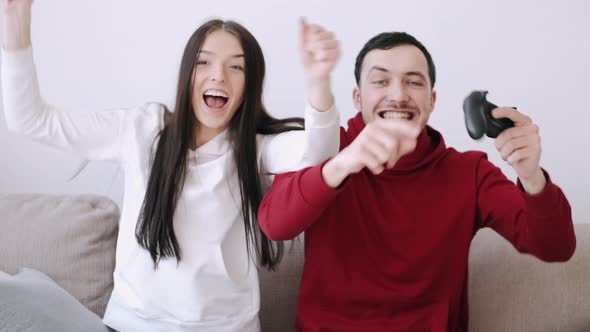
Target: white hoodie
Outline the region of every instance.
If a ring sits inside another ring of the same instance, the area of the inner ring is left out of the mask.
[[[189,154],[189,164],[186,181],[174,215],[174,228],[182,253],[182,259],[179,263],[174,259],[161,260],[156,270],[148,252],[139,246],[135,238],[135,227],[146,190],[154,139],[163,126],[164,109],[158,104],[148,103],[136,108],[94,112],[65,112],[45,103],[41,97],[33,59],[32,48],[15,51],[2,51],[2,85],[4,108],[8,127],[31,137],[38,141],[81,155],[90,160],[110,160],[120,163],[125,175],[123,204],[117,245],[113,292],[104,317],[105,324],[119,331],[260,331],[258,316],[260,303],[257,267],[253,259],[248,258],[244,228],[240,205],[240,192],[236,166],[226,130]],[[258,161],[264,191],[270,187],[273,174],[297,170],[315,165],[336,154],[339,148],[339,115],[337,111],[317,112],[308,105],[305,114],[305,131],[295,131],[269,136],[257,135]]]

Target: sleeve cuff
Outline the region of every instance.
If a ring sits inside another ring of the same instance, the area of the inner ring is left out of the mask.
[[[316,207],[324,207],[330,203],[336,196],[348,187],[348,178],[344,180],[342,184],[337,188],[332,188],[327,185],[322,176],[322,170],[324,166],[330,159],[328,159],[319,165],[309,168],[302,176],[300,180],[300,186],[303,198],[309,205]]]
[[[32,47],[21,49],[8,51],[2,48],[2,70],[7,72],[10,71],[24,71],[29,70],[34,67],[33,56],[33,52]]]
[[[558,187],[552,182],[550,177],[548,173],[543,169],[543,173],[546,179],[546,184],[542,191],[538,193],[533,195],[526,193],[519,178],[517,184],[521,191],[526,203],[528,211],[533,214],[535,214],[535,211],[547,211],[547,206],[555,205],[560,195],[560,191]]]
[[[308,102],[305,109],[305,123],[306,127],[321,128],[333,126],[340,126],[340,118],[339,113],[336,108],[335,103],[326,111],[321,112],[311,106]]]

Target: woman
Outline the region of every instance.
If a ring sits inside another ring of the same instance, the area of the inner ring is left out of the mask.
[[[238,23],[212,20],[198,28],[187,43],[181,62],[174,113],[168,112],[161,104],[149,103],[133,109],[86,113],[68,113],[47,104],[41,99],[30,44],[31,0],[4,0],[4,41],[2,81],[4,107],[8,127],[48,144],[80,154],[90,160],[113,160],[120,163],[125,173],[125,191],[118,237],[114,287],[104,318],[105,324],[119,331],[258,331],[259,290],[256,263],[271,269],[280,261],[283,245],[271,242],[260,230],[256,218],[258,206],[272,179],[272,174],[291,171],[316,164],[338,152],[339,120],[330,91],[330,74],[339,55],[339,49],[333,35],[316,26],[306,25],[302,30],[301,50],[308,84],[309,104],[305,114],[306,126],[304,131],[290,131],[301,128],[301,119],[276,120],[266,112],[262,103],[262,90],[265,67],[261,49],[254,37]]]

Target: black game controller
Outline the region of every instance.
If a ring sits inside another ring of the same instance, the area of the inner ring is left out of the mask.
[[[491,138],[495,138],[504,130],[514,126],[513,121],[507,118],[496,119],[492,116],[491,111],[498,106],[486,100],[487,91],[474,91],[464,99],[463,107],[466,127],[470,137],[475,140],[480,139],[485,134]]]

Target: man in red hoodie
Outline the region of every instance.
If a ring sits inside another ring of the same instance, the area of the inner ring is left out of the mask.
[[[574,254],[575,240],[569,203],[562,192],[539,166],[541,147],[538,127],[526,116],[511,108],[498,108],[493,111],[494,118],[510,118],[516,125],[497,136],[496,147],[503,158],[518,173],[518,183],[513,183],[480,152],[460,152],[446,147],[442,135],[426,124],[435,104],[435,67],[429,53],[421,43],[407,33],[381,33],[368,41],[357,57],[355,71],[357,85],[353,93],[353,102],[359,113],[348,122],[348,130],[341,129],[341,152],[325,163],[297,172],[278,175],[259,209],[259,222],[264,232],[273,240],[292,239],[305,231],[305,262],[298,303],[296,331],[466,331],[468,327],[467,277],[469,247],[475,234],[481,227],[490,227],[513,244],[518,251],[531,254],[545,261],[566,261]]]

